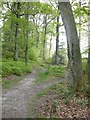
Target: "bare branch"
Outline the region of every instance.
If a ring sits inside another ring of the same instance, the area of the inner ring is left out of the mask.
[[[56,9],[56,8],[50,0],[49,0],[50,4]]]
[[[49,21],[48,20],[47,25],[53,20],[57,17],[56,16],[54,17]]]

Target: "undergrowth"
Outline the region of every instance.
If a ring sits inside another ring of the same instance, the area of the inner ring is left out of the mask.
[[[87,111],[85,111],[89,108],[87,106],[89,102],[86,96],[84,96],[84,95],[75,93],[69,86],[63,83],[58,83],[60,84],[53,85],[41,91],[37,94],[36,99],[38,99],[40,102],[41,100],[40,104],[41,105],[36,105],[35,111],[36,109],[36,116],[39,117],[49,117],[47,118],[54,117],[69,117],[73,118],[76,114],[76,118],[77,117],[85,116],[86,118]],[[36,103],[38,104],[38,102]]]
[[[0,63],[1,65],[2,63],[2,77],[5,77],[13,74],[16,75],[20,76],[21,75],[24,73],[29,73],[32,71],[33,65],[34,67],[36,63],[34,62],[36,61],[29,61],[28,65],[26,66],[25,62],[23,61],[14,61],[10,59],[11,60],[7,60],[7,59],[3,61]]]
[[[33,68],[37,66],[37,62],[35,61],[30,61],[32,60],[29,61],[27,67],[25,63],[25,62],[21,60],[17,61],[14,61],[10,59],[2,59],[4,60],[0,61],[0,66],[2,66],[2,71],[0,71],[2,76],[2,86],[4,89],[8,89],[14,86],[18,81],[22,80],[24,74],[25,75],[27,73],[31,73]]]
[[[67,104],[70,100],[74,99],[72,100],[75,100],[76,103],[85,105],[88,104],[88,100],[85,99],[84,100],[82,96],[82,99],[81,98],[82,95],[83,96],[87,97],[85,95],[81,94],[78,93],[78,97],[77,98],[77,93],[75,93],[73,89],[64,83],[59,83],[54,85],[53,85],[41,91],[37,94],[37,97],[40,98],[44,96],[48,95],[52,94],[50,95],[54,94],[59,95],[59,97],[63,99],[64,103]]]
[[[23,76],[21,75],[22,76],[12,75],[12,77],[10,76],[2,79],[2,88],[5,89],[10,89],[11,88],[21,80],[23,79]]]
[[[43,64],[41,66],[38,77],[36,81],[37,83],[41,83],[46,81],[49,80],[49,77],[52,77],[53,76],[53,77],[62,77],[64,75],[65,67],[64,66],[57,66],[57,65],[54,65],[54,66],[53,65],[45,65]],[[48,78],[48,79],[47,78]],[[50,80],[51,80],[51,79]]]

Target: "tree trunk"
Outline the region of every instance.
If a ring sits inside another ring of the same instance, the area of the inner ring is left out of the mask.
[[[89,14],[88,21],[88,88],[89,90],[88,89],[89,93],[89,101],[90,99],[90,16]],[[90,1],[88,4],[89,8],[90,11]]]
[[[89,46],[88,57],[88,81],[90,85],[90,44],[89,42]]]
[[[57,16],[57,20],[56,31],[56,49],[55,60],[55,64],[59,64],[59,59],[58,61],[59,53],[59,16]],[[59,4],[58,6],[58,11],[59,9]]]
[[[37,49],[39,46],[39,32],[37,26],[36,28],[37,36],[36,45]]]
[[[14,55],[14,60],[17,61],[18,59],[18,37],[19,29],[19,25],[18,20],[16,23],[15,38],[15,42]],[[17,13],[16,11],[16,16],[17,20],[20,18],[20,12],[19,14],[20,7],[20,3],[18,3],[20,2],[16,3],[16,9]]]
[[[81,40],[81,16],[79,16],[79,40]],[[81,0],[79,3],[79,7],[81,7]]]
[[[45,62],[46,58],[46,36],[47,24],[47,14],[44,18],[44,38],[43,51],[43,59]]]
[[[70,2],[59,2],[59,7],[61,14],[62,19],[64,24],[65,29],[67,38],[68,54],[69,61],[71,74],[71,77],[73,81],[72,82],[74,87],[76,91],[79,91],[80,90],[80,86],[82,79],[82,73],[81,58],[80,49],[79,40],[77,32],[74,18],[71,7]]]
[[[29,29],[28,31],[28,27],[29,23],[28,25],[29,21],[29,16],[28,12],[29,8],[29,4],[27,7],[27,13],[25,15],[27,28],[26,26],[26,33],[25,46],[25,56],[26,66],[28,63],[28,36],[29,32],[28,34]]]
[[[8,51],[10,51],[11,53],[12,49],[11,43],[13,40],[13,33],[12,35],[13,31],[13,26],[14,28],[13,23],[11,19],[10,26],[10,34],[8,47]]]
[[[51,51],[52,43],[52,33],[51,35],[50,42],[49,53],[49,59],[51,55]]]

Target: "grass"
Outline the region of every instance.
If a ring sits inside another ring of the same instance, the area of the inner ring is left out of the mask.
[[[2,87],[5,89],[9,89],[13,86],[19,81],[22,80],[24,74],[25,75],[27,73],[31,73],[33,68],[36,66],[37,66],[37,65],[36,61],[29,61],[27,67],[25,63],[25,62],[21,60],[17,61],[14,61],[10,59],[5,59],[2,61],[0,61],[0,65],[2,66],[2,72],[1,70],[2,78]]]
[[[53,80],[52,79],[48,79],[53,76],[54,77],[62,77],[64,74],[65,67],[63,66],[59,66],[53,65],[55,66],[51,65],[50,66],[46,65],[45,67],[44,63],[42,66],[41,64],[41,67],[38,77],[36,81],[36,83],[40,83],[45,82],[49,80]]]
[[[12,79],[8,78],[10,79],[6,78],[3,78],[2,83],[2,88],[5,89],[10,89],[11,88],[21,80],[23,79],[23,76],[18,76],[14,75]],[[11,76],[10,75],[10,77],[11,77]]]
[[[40,98],[46,95],[47,95],[47,94],[49,90],[49,88],[43,90],[39,92],[38,92],[36,96],[38,97],[36,98]]]
[[[59,83],[54,85],[53,85],[47,88],[42,91],[40,91],[37,95],[37,97],[42,97],[48,94],[48,93],[52,93],[52,92],[56,94],[60,94],[60,95],[68,97],[66,96],[70,95],[70,92],[68,88],[67,90],[67,87],[63,84],[65,83]]]

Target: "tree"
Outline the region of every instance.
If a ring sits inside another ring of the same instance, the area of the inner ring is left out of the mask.
[[[17,18],[16,22],[16,26],[14,27],[16,27],[15,34],[15,42],[14,55],[14,60],[17,61],[18,59],[18,40],[19,28],[19,24],[18,20],[20,17],[20,2],[16,2],[18,3],[14,3],[14,7],[16,8],[15,13],[16,11],[16,18]]]
[[[90,92],[90,14],[88,17],[88,78],[89,90],[89,94]],[[88,3],[89,9],[90,11],[90,2]]]
[[[58,58],[59,52],[59,16],[57,16],[57,20],[56,31],[56,51],[55,60],[55,64],[59,64]],[[59,5],[57,5],[58,9],[59,11]]]
[[[45,15],[44,18],[44,38],[43,51],[43,59],[45,62],[46,58],[46,36],[47,24],[47,15]]]
[[[28,1],[26,8],[27,6],[26,10],[27,9],[25,16],[26,20],[26,27],[27,25],[26,33],[25,46],[25,54],[26,66],[28,63],[28,41],[29,31],[28,27],[29,23],[29,12],[28,14],[29,10],[29,3]]]
[[[49,53],[49,59],[51,54],[51,53],[52,41],[52,32],[51,34],[50,42]]]
[[[73,85],[76,91],[79,91],[80,87],[80,84],[82,80],[82,72],[81,59],[80,48],[79,43],[79,39],[77,33],[75,22],[73,14],[71,7],[70,2],[59,2],[59,7],[61,14],[62,19],[64,24],[65,29],[67,38],[68,54],[69,63],[70,67],[71,76],[73,81]]]
[[[81,38],[81,16],[79,16],[79,41]],[[81,0],[79,3],[79,7],[81,7]]]

